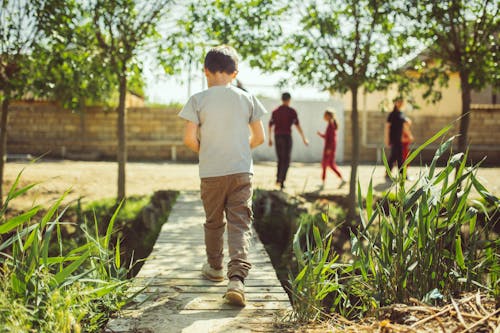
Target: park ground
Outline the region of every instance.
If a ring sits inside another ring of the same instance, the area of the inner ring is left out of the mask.
[[[21,185],[39,183],[36,187],[22,197],[15,200],[11,207],[21,210],[28,208],[35,204],[47,206],[60,197],[65,191],[70,191],[65,202],[70,202],[82,198],[83,203],[104,198],[116,197],[117,181],[117,163],[108,161],[91,162],[87,161],[53,160],[47,160],[34,163],[20,161],[16,162],[7,162],[5,170],[5,192],[9,188],[19,173],[24,169],[21,179]],[[147,195],[159,190],[199,190],[198,166],[194,163],[185,163],[165,162],[161,163],[145,162],[128,162],[127,167],[127,195]],[[293,162],[288,173],[285,191],[289,194],[294,195],[302,193],[319,191],[321,168],[319,163],[301,164]],[[364,194],[372,177],[374,189],[379,192],[386,190],[388,186],[385,181],[383,165],[361,165],[358,170],[362,190]],[[254,188],[269,190],[276,189],[275,180],[276,164],[272,162],[264,162],[255,164]],[[500,167],[480,168],[478,175],[489,191],[498,196],[500,192]],[[325,187],[319,194],[347,194],[349,189],[348,184],[339,189],[340,180],[329,170]],[[345,178],[349,179],[351,168],[347,165],[341,165],[340,168]],[[414,179],[418,179],[419,167],[410,167],[409,173]]]

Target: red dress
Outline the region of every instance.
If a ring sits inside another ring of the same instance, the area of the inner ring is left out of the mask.
[[[325,142],[322,161],[322,180],[324,181],[326,178],[326,171],[329,166],[336,174],[339,178],[343,178],[338,167],[335,162],[336,142],[336,133],[337,127],[335,123],[329,122],[324,135],[320,135],[324,138]]]

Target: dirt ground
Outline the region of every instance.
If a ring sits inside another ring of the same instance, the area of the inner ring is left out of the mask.
[[[15,200],[11,206],[17,209],[26,209],[35,204],[46,206],[62,195],[65,191],[70,190],[66,203],[81,197],[83,202],[116,196],[117,168],[116,162],[103,161],[97,162],[58,160],[47,160],[34,163],[20,161],[7,163],[5,169],[5,193],[19,173],[24,169],[21,179],[21,185],[40,183],[26,195]],[[127,195],[139,195],[150,194],[157,190],[199,190],[198,166],[194,164],[167,162],[160,163],[146,162],[130,162],[127,164],[126,189]],[[319,164],[305,164],[293,163],[290,168],[287,179],[285,191],[291,194],[319,191],[321,170]],[[384,170],[382,166],[368,165],[363,165],[358,168],[361,185],[364,193],[372,176],[375,190],[380,191],[388,189],[384,179]],[[276,164],[271,162],[255,164],[254,188],[269,189],[276,189],[275,182]],[[500,168],[482,168],[478,173],[487,189],[498,196],[500,192]],[[329,171],[325,188],[321,193],[328,194],[348,194],[348,184],[342,188],[338,188],[340,181],[333,173]],[[345,178],[350,176],[350,167],[343,164],[340,168]],[[410,168],[410,173],[414,178],[418,178],[418,168]]]

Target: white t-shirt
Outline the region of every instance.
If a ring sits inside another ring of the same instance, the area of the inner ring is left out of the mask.
[[[199,172],[200,178],[222,176],[240,173],[253,173],[253,163],[249,141],[250,133],[249,124],[260,119],[267,111],[256,97],[237,87],[229,85],[225,86],[214,86],[192,96],[178,115],[180,117],[199,125],[200,142],[199,163]]]

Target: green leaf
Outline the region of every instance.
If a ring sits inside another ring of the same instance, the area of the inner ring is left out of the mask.
[[[121,265],[121,257],[120,248],[120,236],[118,235],[115,247],[115,265],[117,269],[120,269]]]
[[[373,207],[372,209],[373,201],[373,193],[372,178],[370,178],[369,187],[368,185],[368,190],[366,198],[366,206],[367,216],[368,220],[370,220],[372,216],[373,212]]]
[[[122,200],[116,209],[112,217],[111,218],[109,223],[107,229],[104,241],[104,248],[107,249],[109,248],[109,244],[112,234],[115,221],[122,206],[124,202],[124,200]]]
[[[53,288],[54,287],[57,286],[61,284],[67,279],[71,276],[71,274],[79,268],[80,268],[83,263],[87,260],[90,255],[90,251],[88,251],[83,254],[76,260],[67,266],[57,273],[54,277],[54,279],[51,284]]]
[[[403,168],[408,166],[420,153],[422,150],[435,141],[450,130],[452,126],[451,124],[450,124],[445,127],[439,131],[429,139],[427,140],[414,151],[409,155],[403,164]]]
[[[466,268],[463,254],[461,243],[461,239],[460,235],[458,235],[456,236],[455,247],[455,258],[458,265],[461,269],[465,269]]]
[[[27,212],[24,213],[16,216],[8,220],[4,223],[0,225],[0,234],[5,234],[11,231],[16,228],[20,225],[27,222],[39,211],[40,207],[39,208],[38,206],[33,208]]]

